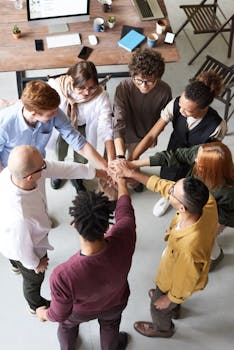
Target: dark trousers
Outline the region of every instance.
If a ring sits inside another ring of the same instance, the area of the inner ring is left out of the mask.
[[[59,135],[57,140],[56,149],[59,161],[64,161],[67,156],[69,146],[65,140]],[[88,160],[81,155],[74,151],[73,154],[73,161],[79,163],[86,164]],[[86,136],[85,129],[85,125],[81,125],[83,126],[78,126],[78,130],[84,137]]]
[[[88,314],[72,313],[66,321],[59,323],[58,332],[58,337],[60,344],[61,350],[75,350],[76,341],[78,336],[80,323],[87,322],[91,320],[98,319],[100,327],[100,332],[101,350],[118,350],[119,327],[120,325],[122,312],[127,305],[119,305],[107,311],[96,314]]]
[[[44,273],[38,273],[38,274],[33,270],[25,268],[19,261],[11,260],[10,259],[11,264],[15,267],[18,267],[22,275],[23,279],[23,293],[25,298],[29,305],[29,306],[32,310],[36,310],[37,307],[44,306],[49,306],[49,302],[40,295],[41,290],[41,286],[44,279]]]
[[[176,308],[178,304],[171,302],[168,307],[169,308],[163,309],[156,309],[154,302],[162,296],[165,295],[157,286],[154,292],[151,301],[151,305],[150,305],[152,321],[156,330],[163,331],[168,331],[172,326],[173,325],[172,320],[172,310]]]

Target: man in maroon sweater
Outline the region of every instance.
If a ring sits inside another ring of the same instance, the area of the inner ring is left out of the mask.
[[[50,278],[50,283],[52,300],[49,309],[42,307],[37,309],[37,315],[41,321],[48,321],[59,322],[58,334],[61,350],[74,350],[79,330],[79,324],[97,318],[100,326],[101,350],[123,350],[127,347],[128,335],[124,332],[119,332],[119,328],[122,312],[126,306],[130,292],[127,278],[130,269],[136,241],[135,222],[134,212],[126,185],[126,179],[118,179],[118,199],[115,214],[115,223],[108,232],[109,220],[113,218],[113,205],[104,194],[91,192],[79,192],[77,196],[73,202],[74,206],[70,208],[70,214],[73,218],[73,225],[80,235],[81,250],[64,263],[55,268]]]

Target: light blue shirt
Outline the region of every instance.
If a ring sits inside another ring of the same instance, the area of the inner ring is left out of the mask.
[[[69,120],[63,111],[59,107],[56,116],[52,118],[46,123],[37,122],[34,127],[29,126],[25,121],[22,113],[23,105],[21,101],[0,111],[0,157],[3,167],[6,167],[10,151],[16,146],[21,145],[30,145],[36,147],[45,159],[45,149],[50,138],[54,127],[56,128],[62,137],[68,144],[72,146],[75,151],[78,151],[83,148],[87,141],[78,131],[73,128]]]

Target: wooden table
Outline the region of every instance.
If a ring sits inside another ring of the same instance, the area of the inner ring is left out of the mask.
[[[80,47],[75,46],[47,49],[45,38],[48,34],[48,26],[32,26],[27,21],[26,7],[25,2],[22,10],[15,9],[13,1],[0,0],[0,71],[15,71],[35,69],[54,68],[59,68],[68,67],[78,61],[77,57]],[[82,39],[82,45],[86,45],[90,46],[88,39],[88,34],[97,34],[99,40],[99,44],[95,48],[89,59],[97,65],[108,65],[127,64],[129,60],[132,54],[117,46],[117,42],[119,39],[122,25],[126,24],[138,27],[144,27],[144,35],[155,30],[155,21],[140,21],[131,0],[113,0],[112,12],[104,13],[100,4],[95,0],[91,0],[91,18],[90,22],[69,24],[70,32],[80,32]],[[93,18],[98,17],[103,17],[106,19],[111,15],[115,15],[117,19],[116,27],[112,29],[108,29],[103,33],[93,33]],[[159,44],[157,50],[161,52],[166,62],[172,62],[179,60],[179,55],[175,45]],[[11,34],[12,28],[15,23],[18,25],[22,32],[22,37],[16,41]],[[44,39],[45,51],[35,51],[34,39]],[[167,16],[164,1],[161,0],[163,13]],[[146,46],[145,42],[142,46]]]
[[[77,55],[80,50],[81,46],[73,46],[49,49],[47,48],[46,39],[48,34],[48,26],[33,26],[27,22],[26,5],[20,10],[15,9],[13,1],[0,0],[0,71],[21,71],[54,68],[67,68],[78,61]],[[144,27],[144,34],[155,31],[155,21],[140,21],[135,9],[130,0],[113,0],[112,12],[104,13],[101,5],[95,0],[91,0],[91,18],[89,22],[69,24],[70,32],[79,32],[82,39],[82,45],[90,46],[88,39],[88,35],[93,34],[97,34],[99,43],[94,49],[89,58],[92,61],[98,66],[111,65],[124,65],[128,63],[132,54],[116,45],[119,39],[122,27],[125,24],[138,27]],[[101,33],[93,33],[93,19],[96,17],[102,17],[106,20],[110,15],[114,15],[117,19],[116,26],[112,29],[107,28],[105,32]],[[172,62],[179,60],[179,54],[175,44],[171,45],[163,44],[163,37],[159,41],[156,49],[161,52],[166,62]],[[16,41],[11,34],[14,23],[18,25],[22,33],[22,37]],[[34,39],[44,39],[45,51],[35,51]],[[163,0],[159,0],[163,12],[167,18],[166,8]],[[145,47],[146,43],[141,45]]]

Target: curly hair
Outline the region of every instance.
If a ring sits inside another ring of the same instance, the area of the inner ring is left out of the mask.
[[[196,79],[191,81],[189,85],[186,86],[185,91],[185,97],[188,99],[193,101],[197,103],[197,106],[201,109],[203,109],[210,105],[213,101],[214,97],[217,97],[220,93],[222,89],[223,86],[222,79],[218,74],[213,71],[205,71],[207,72],[202,72]]]
[[[108,199],[108,197],[103,194],[103,192],[96,193],[92,191],[80,191],[72,202],[74,205],[69,208],[69,213],[73,218],[72,222],[79,233],[83,238],[91,242],[102,239],[108,228],[109,224],[113,218],[114,207],[115,207],[114,203]]]
[[[149,49],[145,48],[147,49],[138,49],[135,54],[133,54],[130,62],[128,66],[129,68],[130,74],[132,77],[137,75],[139,74],[144,78],[151,76],[153,76],[157,79],[161,78],[165,70],[165,64],[164,60],[162,56],[159,52]]]

